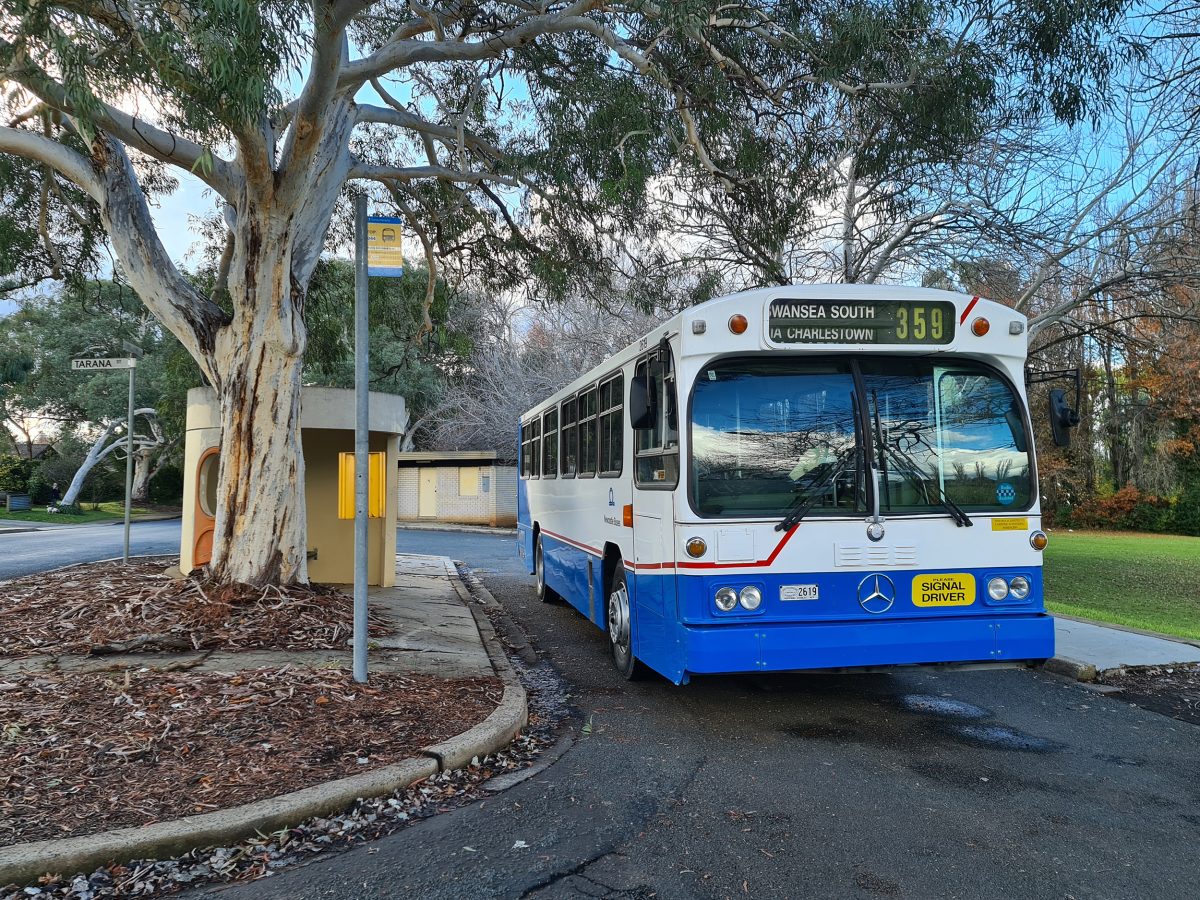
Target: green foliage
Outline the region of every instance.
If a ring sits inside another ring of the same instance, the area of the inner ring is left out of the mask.
[[[96,272],[104,235],[96,207],[83,191],[48,172],[47,168],[17,157],[0,154],[0,295],[37,284],[49,278],[79,280]],[[44,213],[47,233],[53,236],[53,250],[47,247],[38,225]],[[63,141],[77,150],[83,147],[78,139],[67,136]]]
[[[0,491],[19,493],[26,493],[28,489],[28,484],[32,469],[30,462],[14,455],[0,455]]]
[[[182,502],[183,490],[183,472],[178,466],[169,465],[161,469],[150,483],[148,499],[152,503],[166,505],[178,505]]]
[[[93,126],[101,103],[116,101],[133,89],[156,97],[164,124],[200,140],[215,138],[254,121],[282,101],[275,85],[297,69],[307,48],[304,34],[311,29],[310,5],[299,0],[267,0],[253,4],[236,0],[194,0],[186,4],[140,4],[135,15],[90,15],[31,0],[15,0],[7,5],[6,42],[0,42],[0,66],[21,70],[30,81],[45,82],[51,70],[60,78],[68,103],[86,129]],[[113,53],[113,46],[127,47],[129,52]]]
[[[1179,471],[1181,479],[1181,490],[1173,507],[1168,530],[1178,534],[1200,536],[1200,452],[1193,453],[1179,461]]]
[[[17,312],[0,320],[0,356],[24,354],[34,363],[21,383],[7,387],[7,406],[58,418],[67,424],[94,423],[125,415],[128,391],[127,370],[83,374],[70,370],[70,359],[87,356],[124,356],[123,339],[140,345],[146,353],[137,368],[135,405],[154,407],[162,392],[164,373],[172,356],[181,348],[177,341],[151,318],[130,288],[111,281],[92,281],[69,286],[57,294],[25,300]]]
[[[370,376],[372,390],[404,394],[411,418],[416,419],[439,398],[445,379],[465,366],[474,341],[469,298],[452,292],[439,279],[429,311],[431,331],[417,338],[424,324],[424,306],[428,281],[425,269],[412,268],[399,278],[371,278],[368,290],[370,330]],[[306,382],[339,387],[353,387],[353,299],[354,273],[352,264],[344,260],[324,260],[317,265],[309,290],[304,314],[309,336],[305,372]]]

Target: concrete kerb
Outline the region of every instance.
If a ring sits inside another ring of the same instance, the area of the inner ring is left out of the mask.
[[[512,741],[528,723],[527,695],[488,619],[473,600],[451,560],[441,559],[460,599],[472,613],[490,661],[505,688],[499,705],[484,721],[453,738],[421,749],[420,755],[371,771],[230,809],[160,823],[71,838],[14,845],[0,849],[0,886],[31,884],[46,873],[69,874],[94,871],[99,866],[139,859],[169,858],[197,848],[226,845],[257,834],[264,834],[316,817],[343,811],[357,800],[389,794],[445,770],[465,767],[475,757],[497,751]]]
[[[1053,674],[1060,675],[1081,682],[1094,682],[1097,678],[1099,673],[1095,665],[1065,657],[1053,657],[1045,662],[1043,666],[1044,670]]]
[[[436,759],[442,770],[460,768],[469,764],[473,757],[485,755],[511,742],[528,723],[528,697],[490,621],[467,589],[453,561],[443,557],[443,564],[461,602],[471,612],[492,666],[504,684],[504,690],[500,704],[487,719],[462,734],[436,745],[426,748],[422,751]],[[488,595],[492,605],[497,602]]]
[[[0,886],[33,884],[45,873],[67,874],[88,873],[103,865],[139,859],[170,858],[200,847],[225,845],[257,834],[267,834],[311,818],[341,812],[357,800],[391,793],[439,772],[437,762],[430,758],[411,758],[383,768],[238,807],[150,825],[121,829],[99,834],[16,845],[0,849]]]
[[[426,523],[407,521],[397,523],[397,530],[434,531],[469,533],[482,533],[514,536],[518,533],[516,527],[502,526],[469,525],[450,523]]]

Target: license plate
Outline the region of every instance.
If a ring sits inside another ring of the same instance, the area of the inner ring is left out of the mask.
[[[819,599],[819,588],[817,584],[803,584],[799,585],[781,585],[780,590],[780,601],[792,601],[815,600]]]

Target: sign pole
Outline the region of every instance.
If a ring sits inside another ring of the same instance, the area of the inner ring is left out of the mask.
[[[353,601],[353,679],[360,684],[368,681],[367,653],[368,635],[367,571],[368,567],[369,416],[369,335],[368,310],[367,197],[361,194],[355,198],[355,397],[356,413],[355,436],[355,547]]]
[[[127,415],[127,458],[125,484],[124,526],[124,543],[123,560],[125,565],[129,565],[130,545],[131,509],[134,447],[133,428],[135,382],[135,367],[130,365],[129,372]]]

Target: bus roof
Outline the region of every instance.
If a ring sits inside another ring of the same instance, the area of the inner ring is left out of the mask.
[[[882,352],[908,354],[957,353],[986,358],[1000,357],[1019,362],[1027,355],[1027,317],[1010,307],[976,296],[928,288],[889,285],[809,284],[755,289],[718,297],[681,311],[522,414],[521,420],[611,374],[665,338],[678,339],[680,356],[710,356],[741,352],[819,353]],[[735,333],[730,324],[735,316],[745,317],[745,330]],[[981,336],[972,329],[976,320],[987,320],[988,328]],[[931,333],[931,319],[936,316],[940,332],[935,340]]]

